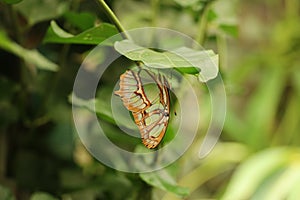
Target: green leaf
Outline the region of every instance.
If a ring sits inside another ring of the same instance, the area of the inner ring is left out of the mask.
[[[70,94],[69,97],[68,101],[74,105],[80,107],[84,108],[88,110],[97,114],[97,116],[106,121],[113,124],[116,124],[116,122],[109,104],[104,100],[100,98],[94,99],[87,99],[89,100],[82,99],[78,97],[74,94]],[[127,117],[126,115],[119,115],[118,118],[119,125],[120,125],[129,129],[136,129],[136,127],[134,123],[132,123],[132,119]],[[121,106],[124,110],[124,107],[122,103],[118,104],[114,104],[115,108],[113,109],[117,110],[122,109],[118,107]],[[120,98],[119,101],[121,101]]]
[[[116,28],[112,25],[111,24],[103,23],[100,25],[96,27],[91,28],[77,35],[74,35],[67,32],[58,26],[55,21],[51,21],[51,26],[49,27],[43,42],[48,43],[52,43],[73,44],[80,44],[97,45],[107,39],[117,34],[118,32]],[[107,45],[113,45],[112,41],[109,42],[105,44]],[[122,38],[120,37],[113,38],[117,40]]]
[[[219,142],[215,147],[211,153],[201,165],[192,170],[184,176],[179,181],[182,185],[190,187],[190,192],[196,191],[195,190],[200,187],[212,178],[229,171],[233,168],[234,164],[240,163],[248,155],[248,151],[246,147],[238,143],[229,143]],[[224,156],[224,152],[226,152],[226,156]]]
[[[5,187],[1,185],[0,186],[0,199],[3,200],[15,200],[15,198],[12,193],[10,189]]]
[[[204,50],[198,51],[185,47],[178,48],[172,51],[159,52],[134,44],[132,41],[126,40],[115,42],[114,46],[117,51],[128,58],[135,61],[142,61],[146,66],[156,68],[179,68],[180,71],[183,68],[187,68],[187,71],[195,73],[199,73],[199,81],[205,82],[216,77],[218,73],[218,56],[211,50]],[[195,70],[191,70],[192,68],[196,68]]]
[[[185,67],[187,68],[182,67],[178,67],[177,69],[176,67],[176,70],[182,73],[187,74],[195,74],[193,75],[199,74],[200,71],[198,71],[200,70],[194,67]]]
[[[274,134],[275,137],[273,139],[274,143],[283,144],[291,144],[291,140],[292,141],[296,143],[300,141],[297,137],[299,132],[299,123],[300,119],[299,106],[300,99],[298,95],[296,95],[300,93],[294,92],[295,95],[291,95],[286,103],[285,111],[284,111],[282,116],[281,122],[278,126],[276,131]],[[284,137],[281,136],[285,135],[284,136]]]
[[[79,13],[74,12],[70,11],[64,14],[64,17],[69,23],[83,31],[93,27],[96,19],[96,17],[90,13],[85,12]]]
[[[298,179],[297,183],[296,183],[290,192],[287,198],[285,199],[290,200],[298,200],[298,199],[300,195],[300,179]]]
[[[92,112],[96,112],[97,114],[98,115],[107,121],[111,123],[115,124],[115,122],[111,112],[108,106],[100,99],[93,99],[85,100],[78,97],[74,94],[71,94],[69,97],[69,102],[76,106],[83,107],[87,109]]]
[[[231,36],[236,38],[238,35],[238,30],[237,25],[221,24],[219,27],[223,32]]]
[[[199,3],[199,0],[183,0],[185,1],[179,0],[173,0],[181,6],[184,7],[192,6],[196,4],[197,3]]]
[[[48,193],[40,192],[35,192],[30,198],[30,200],[57,200],[59,199],[55,198],[49,194]]]
[[[210,9],[207,14],[207,20],[210,22],[216,20],[218,17],[217,13],[212,9]]]
[[[39,22],[40,22],[56,18],[61,16],[68,9],[70,1],[50,0],[52,1],[34,0],[26,0],[14,6],[14,8],[20,12],[27,20],[28,24],[31,26]]]
[[[0,2],[3,2],[9,4],[16,4],[22,1],[23,0],[0,0]]]
[[[161,189],[175,194],[181,197],[185,197],[185,196],[189,195],[189,189],[185,187],[180,187],[182,186],[177,185],[174,179],[169,173],[167,170],[163,169],[158,171],[147,173],[140,173],[140,177],[148,184]]]
[[[33,64],[38,68],[43,70],[56,71],[58,70],[58,65],[57,65],[49,60],[41,54],[36,50],[32,50],[26,49],[21,46],[8,38],[3,31],[0,30],[0,48],[1,48],[22,58],[25,62]],[[6,66],[1,66],[4,67]]]
[[[269,139],[268,130],[270,130],[270,126],[275,118],[278,107],[284,91],[284,87],[287,79],[286,73],[287,73],[286,69],[280,66],[275,66],[279,63],[273,63],[272,68],[268,68],[267,73],[259,72],[262,73],[261,81],[258,87],[249,100],[248,104],[245,109],[246,117],[244,124],[247,124],[247,134],[245,134],[245,142],[246,142],[256,149],[259,149],[265,146],[269,143]]]
[[[286,198],[291,192],[293,188],[294,187],[299,183],[300,177],[300,172],[299,168],[300,166],[298,162],[298,164],[292,165],[287,168],[278,178],[277,180],[273,181],[272,182],[270,187],[266,189],[267,190],[263,192],[264,195],[262,199],[267,200],[282,199],[286,199]]]
[[[56,22],[52,20],[50,23],[51,26],[50,27],[54,34],[55,34],[62,38],[70,38],[74,36],[73,34],[67,32],[58,26]],[[47,34],[46,37],[47,39]]]
[[[224,195],[221,199],[223,200],[240,199],[250,199],[251,196],[262,187],[263,181],[270,177],[276,173],[277,173],[279,169],[283,169],[287,165],[290,152],[289,149],[283,148],[273,148],[263,152],[255,154],[253,157],[243,163],[234,174]]]

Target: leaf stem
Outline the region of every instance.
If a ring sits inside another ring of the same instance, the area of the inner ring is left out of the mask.
[[[128,39],[131,40],[130,36],[127,34],[124,28],[117,17],[107,4],[106,4],[104,0],[97,0],[100,4],[101,6],[104,10],[107,15],[110,19],[111,21],[116,27],[124,39]]]

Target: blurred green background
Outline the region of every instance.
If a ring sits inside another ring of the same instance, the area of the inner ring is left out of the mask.
[[[226,120],[220,140],[212,152],[204,159],[197,158],[198,151],[209,122],[210,111],[208,102],[209,94],[203,85],[199,86],[199,95],[203,100],[200,105],[202,118],[199,136],[183,157],[167,168],[158,172],[145,174],[133,174],[120,172],[102,165],[89,154],[81,143],[74,128],[70,103],[68,98],[72,91],[73,83],[78,69],[85,56],[96,44],[117,32],[107,16],[95,1],[79,0],[67,1],[23,0],[0,0],[0,7],[0,200],[26,199],[43,200],[62,199],[66,200],[77,199],[97,200],[104,199],[213,199],[244,200],[248,199],[295,200],[300,199],[300,18],[300,0],[266,0],[262,1],[230,0],[138,0],[106,1],[126,29],[151,26],[165,27],[179,31],[195,39],[207,49],[213,49],[220,56],[220,71],[225,85],[227,96],[227,113]],[[110,76],[100,81],[108,90],[99,92],[97,100],[104,98],[106,92],[110,92],[113,83],[124,70],[120,67],[114,67],[107,72]],[[133,149],[139,143],[115,133],[116,127],[110,123],[104,124],[112,133],[111,138],[121,146]],[[52,33],[56,25],[75,36],[67,39],[56,36]],[[105,118],[106,106],[103,101],[98,103],[99,118]],[[87,43],[80,33],[88,33],[98,37]],[[126,65],[127,60],[121,59],[115,65]]]

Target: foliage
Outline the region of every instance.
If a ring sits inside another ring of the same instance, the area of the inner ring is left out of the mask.
[[[182,47],[171,51],[159,52],[146,48],[137,45],[132,42],[127,40],[117,41],[114,46],[117,51],[131,60],[138,61],[142,61],[145,65],[160,69],[174,68],[180,71],[192,74],[200,74],[199,79],[203,81],[207,81],[216,77],[218,73],[218,68],[217,70],[218,62],[218,57],[213,51],[209,50],[208,51],[202,50],[197,51],[186,47]]]
[[[71,34],[66,32],[58,26],[55,22],[56,21],[51,21],[51,25],[47,32],[46,37],[45,35],[44,41],[45,43],[49,43],[78,44],[92,44],[96,45],[102,42],[106,39],[118,33],[114,26],[104,23],[96,27],[91,27],[93,28],[88,29],[81,33],[75,36]]]
[[[209,94],[205,85],[195,81],[194,85],[200,98],[201,122],[198,135],[193,144],[181,158],[167,168],[151,173],[132,174],[113,170],[94,159],[81,143],[73,125],[70,99],[73,97],[73,106],[83,107],[91,111],[96,111],[98,117],[104,120],[109,138],[119,145],[132,150],[138,149],[140,141],[119,134],[109,105],[112,88],[119,77],[132,62],[124,58],[118,59],[104,74],[101,84],[103,89],[98,91],[95,100],[88,93],[84,96],[76,96],[72,91],[76,74],[85,56],[97,44],[116,34],[118,30],[94,1],[76,1],[2,0],[0,4],[0,56],[1,60],[0,81],[0,199],[46,199],[183,199],[286,199],[293,200],[299,197],[300,176],[299,172],[300,162],[300,111],[300,40],[299,11],[300,3],[296,0],[255,1],[193,0],[137,1],[133,0],[109,1],[110,6],[126,28],[157,26],[174,29],[192,37],[208,49],[212,49],[219,55],[220,71],[226,87],[228,106],[226,120],[221,138],[211,153],[205,158],[200,160],[197,155],[205,132],[209,124],[211,108]],[[96,58],[100,63],[106,61],[106,57],[114,47],[125,56],[133,60],[138,59],[121,50],[132,46],[124,42],[106,41],[107,50]],[[197,80],[196,75],[204,70],[203,65],[185,66],[177,63],[178,70],[192,80]],[[148,49],[142,49],[139,54],[143,51],[149,51],[150,55],[144,62],[158,60],[164,67],[170,63],[158,59],[162,56],[171,57],[164,52],[158,52]],[[95,72],[88,65],[84,72],[90,75]],[[83,91],[90,86],[88,81],[81,86]],[[175,127],[170,127],[169,136],[173,131]],[[197,56],[196,61],[201,63],[201,58]],[[213,51],[206,51],[214,57]],[[191,52],[192,48],[183,50]]]

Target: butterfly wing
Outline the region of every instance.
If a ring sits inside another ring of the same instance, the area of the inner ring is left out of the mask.
[[[168,83],[165,77],[159,74],[155,74],[148,70],[139,68],[135,69],[128,70],[120,76],[120,89],[114,93],[121,97],[124,105],[128,110],[132,112],[135,122],[139,129],[142,139],[143,144],[148,148],[155,148],[161,141],[166,131],[168,125],[170,108],[169,107],[169,94]]]

